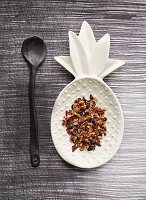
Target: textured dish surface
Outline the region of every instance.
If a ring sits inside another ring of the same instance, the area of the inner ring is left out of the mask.
[[[123,135],[124,122],[121,107],[116,97],[112,91],[102,80],[94,78],[87,77],[85,78],[76,79],[64,88],[57,98],[52,112],[51,121],[51,132],[53,141],[57,151],[64,160],[73,165],[82,168],[92,168],[97,167],[102,165],[108,161],[114,156],[118,149],[121,143]],[[101,143],[101,147],[96,147],[94,151],[86,151],[88,150],[81,151],[78,149],[72,153],[72,144],[69,139],[69,135],[67,133],[65,129],[62,125],[62,121],[66,110],[69,110],[75,99],[83,96],[88,99],[91,93],[97,100],[97,105],[102,107],[106,109],[105,115],[107,118],[107,135],[103,139]]]

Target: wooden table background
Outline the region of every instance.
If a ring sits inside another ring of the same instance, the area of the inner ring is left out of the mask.
[[[81,0],[74,0],[70,1],[64,0],[1,0],[0,3],[0,200],[104,200],[146,200],[146,65],[146,1],[142,0]],[[68,46],[68,30],[72,30],[78,33],[83,20],[87,20],[93,29],[97,40],[106,33],[110,33],[111,37],[111,45],[110,56],[117,58],[124,59],[127,63],[116,71],[105,78],[105,82],[110,86],[117,96],[122,106],[125,120],[125,126],[124,137],[120,149],[114,158],[102,167],[92,170],[85,171],[77,169],[69,165],[62,160],[57,153],[52,142],[50,131],[50,116],[54,102],[59,93],[67,84],[73,80],[73,76],[71,75],[57,63],[52,59],[56,55],[68,55],[69,51]],[[29,73],[28,68],[21,55],[21,46],[24,39],[33,35],[37,35],[43,38],[47,45],[47,57],[45,62],[38,72],[36,83],[36,104],[38,117],[41,163],[40,167],[36,169],[32,168],[30,164],[29,153],[29,120],[28,87],[28,81]]]

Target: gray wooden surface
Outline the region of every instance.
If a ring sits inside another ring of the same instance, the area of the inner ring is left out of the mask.
[[[0,200],[103,200],[146,200],[146,1],[142,0],[137,1],[129,0],[80,0],[76,1],[42,0],[1,0],[0,3]],[[68,72],[53,60],[54,55],[68,54],[68,29],[72,30],[78,33],[83,20],[87,20],[91,25],[94,31],[97,40],[108,31],[111,36],[111,48],[110,55],[117,58],[124,59],[127,64],[105,78],[105,82],[109,85],[118,97],[123,109],[125,121],[125,128],[123,141],[120,149],[114,158],[102,167],[88,171],[79,170],[69,165],[62,160],[57,153],[52,142],[50,131],[50,117],[52,108],[55,100],[59,93],[73,78]],[[23,40],[31,35],[37,35],[41,37],[45,40],[48,49],[47,58],[43,66],[39,69],[36,84],[36,104],[38,117],[41,164],[39,168],[34,169],[30,166],[29,153],[29,114],[28,93],[27,89],[29,72],[27,66],[22,57],[20,51]]]

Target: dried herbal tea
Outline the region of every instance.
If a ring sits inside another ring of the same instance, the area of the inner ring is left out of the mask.
[[[63,120],[62,125],[66,127],[66,130],[70,137],[70,141],[73,143],[72,150],[73,151],[74,151],[78,148],[82,151],[86,149],[89,151],[94,150],[96,146],[101,146],[101,142],[102,138],[106,135],[106,123],[107,119],[104,115],[106,110],[97,106],[96,105],[97,100],[91,95],[90,94],[90,99],[86,100],[84,97],[76,99],[71,107],[71,110],[67,111],[66,112]]]

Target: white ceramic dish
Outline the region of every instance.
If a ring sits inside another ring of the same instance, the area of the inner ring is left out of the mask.
[[[96,43],[93,33],[91,28],[87,22],[83,22],[79,36],[76,36],[73,32],[69,32],[70,56],[63,56],[55,57],[56,60],[75,76],[75,80],[66,86],[59,95],[56,101],[52,112],[51,123],[51,132],[53,141],[57,151],[64,160],[73,165],[82,168],[93,168],[102,165],[108,161],[114,156],[118,149],[121,143],[123,135],[124,123],[122,111],[121,107],[116,97],[112,91],[105,83],[103,80],[104,77],[125,63],[123,61],[108,59],[110,43],[109,33],[104,36]],[[86,151],[88,150],[81,151],[78,149],[72,153],[72,144],[69,139],[69,135],[67,133],[65,129],[62,125],[62,121],[66,110],[69,110],[75,99],[84,96],[87,100],[91,94],[98,99],[97,105],[101,106],[101,107],[106,109],[107,125],[107,135],[103,139],[100,147],[96,147],[94,151]]]

